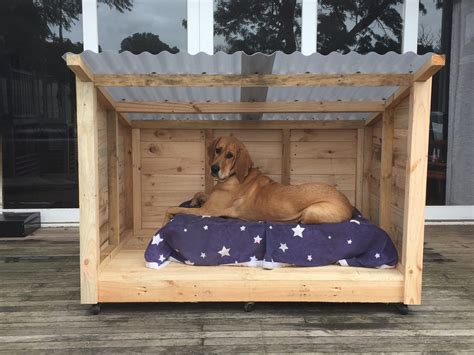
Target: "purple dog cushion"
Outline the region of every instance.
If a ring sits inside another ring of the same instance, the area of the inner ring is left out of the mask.
[[[199,266],[236,264],[251,266],[261,266],[265,268],[273,268],[284,265],[303,266],[319,266],[337,264],[348,266],[379,268],[395,267],[398,259],[397,251],[390,238],[385,232],[355,211],[351,221],[332,224],[298,224],[263,222],[247,222],[235,219],[215,217],[185,215],[181,214],[177,215],[154,235],[145,252],[146,267],[159,268],[165,266],[172,260]]]

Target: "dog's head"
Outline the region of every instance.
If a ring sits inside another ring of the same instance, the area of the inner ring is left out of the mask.
[[[218,179],[219,181],[223,181],[235,174],[241,184],[243,182],[253,164],[249,154],[245,146],[236,138],[232,136],[216,138],[208,147],[208,154],[210,170],[211,175]]]

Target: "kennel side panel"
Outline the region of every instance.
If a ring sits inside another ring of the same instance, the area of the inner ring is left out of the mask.
[[[326,130],[310,129],[305,130],[297,129],[290,130],[290,184],[297,184],[315,182],[320,182],[329,184],[334,186],[346,195],[351,203],[355,206],[356,194],[356,177],[358,148],[357,141],[358,131],[354,129]]]

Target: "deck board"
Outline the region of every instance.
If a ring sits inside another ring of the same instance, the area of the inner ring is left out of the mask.
[[[426,226],[422,305],[410,307],[410,316],[400,316],[385,304],[321,303],[260,303],[254,312],[244,313],[240,303],[218,303],[106,304],[98,317],[89,315],[87,306],[80,305],[78,232],[74,229],[62,230],[43,229],[24,239],[1,239],[0,245],[0,353],[63,353],[174,352],[243,352],[250,353],[353,352],[375,353],[424,352],[431,351],[469,354],[474,352],[474,249],[473,226]]]

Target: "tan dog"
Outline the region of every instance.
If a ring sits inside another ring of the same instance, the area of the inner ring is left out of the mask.
[[[164,223],[167,223],[172,216],[179,213],[184,214],[214,216],[237,218],[249,221],[302,222],[306,224],[321,223],[335,223],[344,221],[351,218],[353,208],[346,197],[334,187],[321,183],[311,183],[294,186],[286,186],[276,182],[261,173],[258,169],[252,168],[253,163],[245,146],[236,137],[222,137],[214,140],[208,148],[209,163],[211,175],[218,181],[208,197],[202,192],[196,194],[192,201],[193,206],[204,204],[200,208],[190,208],[172,207],[167,210]]]

